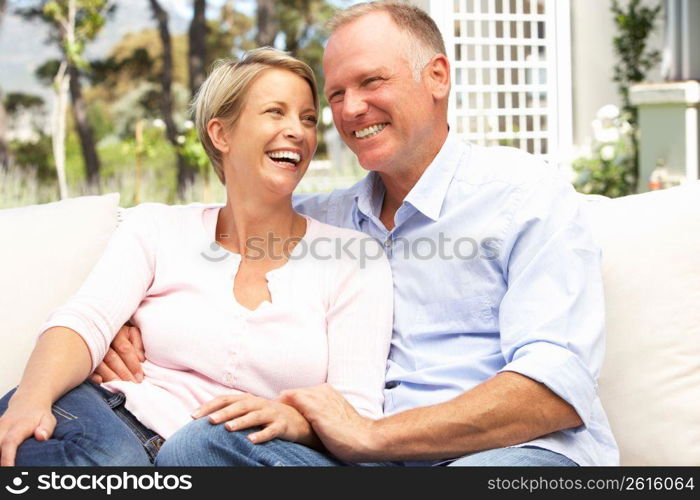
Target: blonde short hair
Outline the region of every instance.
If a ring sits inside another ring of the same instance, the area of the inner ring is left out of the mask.
[[[445,44],[441,34],[434,20],[423,10],[413,5],[391,1],[375,1],[355,5],[339,11],[334,16],[328,23],[328,28],[331,34],[339,28],[356,20],[370,13],[383,12],[387,13],[395,24],[407,35],[408,47],[407,59],[411,66],[412,72],[415,80],[420,81],[422,71],[431,59],[438,54],[446,54]]]
[[[307,64],[282,51],[267,46],[246,52],[240,60],[223,59],[214,63],[212,71],[199,89],[192,103],[195,126],[200,140],[220,181],[225,184],[221,152],[214,145],[209,136],[207,128],[210,121],[215,118],[223,119],[228,126],[233,126],[239,118],[251,84],[263,71],[274,68],[288,70],[305,80],[310,86],[316,110],[320,109],[318,91],[313,71]]]

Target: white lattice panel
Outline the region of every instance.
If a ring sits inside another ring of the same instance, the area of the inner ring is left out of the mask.
[[[430,0],[430,13],[442,31],[452,65],[452,79],[453,85],[449,116],[451,127],[468,140],[481,145],[508,145],[521,148],[556,162],[562,161],[571,146],[571,108],[569,0]]]

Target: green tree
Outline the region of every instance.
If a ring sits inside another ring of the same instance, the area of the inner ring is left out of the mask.
[[[257,0],[256,19],[256,32],[255,41],[257,46],[273,46],[277,33],[277,17],[275,11],[275,0]]]
[[[18,9],[18,13],[27,19],[38,19],[50,25],[49,43],[57,43],[61,51],[62,58],[53,79],[53,83],[56,94],[56,101],[53,131],[54,154],[58,171],[62,198],[68,195],[63,175],[65,152],[65,111],[67,107],[67,96],[70,92],[74,122],[79,136],[89,184],[96,186],[99,182],[100,162],[95,145],[94,132],[88,118],[87,104],[84,98],[81,80],[82,72],[89,67],[84,57],[85,46],[96,37],[104,26],[108,14],[113,11],[114,5],[106,0],[41,0],[30,6]]]
[[[193,182],[196,171],[194,167],[187,162],[187,158],[180,152],[178,139],[181,134],[173,117],[173,96],[172,92],[173,74],[173,63],[172,40],[169,27],[169,15],[157,0],[149,0],[153,15],[157,22],[162,48],[162,68],[160,78],[161,87],[160,102],[161,114],[166,126],[166,136],[177,152],[177,175],[178,191],[183,194],[188,184]]]
[[[45,104],[43,98],[35,95],[18,92],[11,92],[6,95],[3,104],[8,115],[13,115],[24,109],[30,109],[40,107]]]
[[[146,82],[160,85],[163,68],[163,48],[158,30],[149,28],[138,32],[127,34],[113,46],[106,58],[91,62],[92,68],[92,81],[93,87],[91,91],[94,98],[103,100],[108,103],[113,103]],[[185,36],[171,36],[172,64],[172,85],[188,87],[187,51],[187,40]],[[156,104],[159,108],[159,93],[156,93]]]
[[[631,123],[636,126],[637,118],[636,108],[630,104],[629,89],[631,85],[644,81],[649,70],[659,63],[661,57],[658,50],[649,50],[647,45],[650,34],[654,31],[656,21],[662,9],[662,3],[657,3],[651,7],[641,4],[642,0],[629,0],[625,8],[622,7],[619,0],[612,0],[611,7],[617,32],[613,39],[614,48],[618,59],[614,69],[613,81],[618,84],[618,91],[622,99],[624,111],[629,114]]]
[[[0,88],[0,169],[7,167],[9,160],[9,156],[6,138],[6,111],[3,102],[2,90]],[[6,0],[0,0],[0,26],[2,23],[6,6]]]
[[[1,170],[7,167],[9,162],[9,155],[7,143],[6,138],[7,130],[6,132],[7,115],[5,107],[3,103],[3,96],[1,88],[0,91],[0,170]]]
[[[253,19],[235,9],[232,0],[228,0],[221,8],[219,19],[208,21],[207,50],[207,69],[215,60],[233,57],[235,52],[247,51],[257,46],[253,36]]]
[[[659,51],[649,49],[647,45],[649,37],[655,28],[655,23],[662,9],[662,4],[656,1],[652,7],[642,4],[642,0],[629,0],[623,9],[619,0],[611,0],[611,7],[617,32],[613,39],[613,45],[618,59],[614,69],[613,81],[617,83],[623,106],[623,116],[631,125],[633,129],[632,137],[632,155],[634,167],[632,178],[628,179],[630,192],[634,192],[638,176],[639,152],[639,143],[637,133],[637,125],[638,121],[637,110],[630,102],[629,92],[631,85],[644,81],[649,70],[659,63],[661,57]]]
[[[206,67],[205,69],[207,48],[206,41],[207,26],[206,19],[206,0],[193,0],[194,8],[193,17],[190,24],[189,31],[188,57],[189,79],[191,94],[194,95],[206,77]]]
[[[276,17],[278,21],[278,27],[281,34],[280,41],[282,48],[309,64],[314,71],[320,90],[325,86],[322,64],[323,50],[329,34],[325,28],[326,24],[338,9],[326,0],[280,0],[275,3]],[[327,126],[320,121],[319,126],[319,137],[318,154],[325,154],[326,146],[323,137],[323,132]],[[325,97],[321,91],[321,109],[328,105]]]
[[[92,62],[93,84],[91,95],[93,99],[103,101],[111,108],[115,130],[124,138],[133,135],[135,122],[132,118],[161,118],[166,125],[166,136],[173,149],[183,160],[177,159],[178,165],[185,164],[191,167],[194,175],[200,166],[192,158],[183,142],[188,136],[183,125],[188,117],[188,103],[203,77],[193,78],[192,73],[201,69],[193,69],[190,56],[195,52],[205,59],[202,68],[206,71],[214,60],[229,57],[241,50],[247,50],[253,47],[253,19],[234,9],[232,1],[227,1],[220,9],[218,19],[211,16],[206,22],[204,55],[200,50],[192,50],[193,28],[198,22],[193,19],[188,34],[172,35],[168,25],[167,12],[158,10],[162,3],[156,3],[158,29],[148,29],[128,34],[115,44],[105,59]],[[163,96],[168,94],[169,88],[169,111],[172,119],[167,119]],[[191,178],[179,176],[179,188],[183,189]],[[163,50],[169,46],[170,56]],[[195,18],[202,15],[196,12]]]

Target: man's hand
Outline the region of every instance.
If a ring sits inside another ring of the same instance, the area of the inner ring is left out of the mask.
[[[374,431],[375,422],[358,414],[354,408],[350,405],[338,391],[328,384],[313,387],[282,391],[278,400],[295,408],[310,422],[319,439],[323,442],[327,450],[337,457],[345,461],[358,463],[375,459],[377,455],[377,450],[381,450],[381,446],[377,441],[378,437]]]
[[[277,438],[289,441],[296,442],[312,447],[318,448],[319,444],[308,421],[295,408],[281,402],[267,399],[249,394],[235,394],[217,397],[201,406],[192,414],[192,418],[200,418],[209,414],[209,422],[213,424],[219,424],[223,423],[228,431],[238,431],[253,427],[259,426],[264,429],[248,435],[250,441],[257,444]]]
[[[139,383],[143,381],[143,372],[141,364],[146,359],[140,331],[136,327],[125,325],[119,330],[102,362],[90,377],[92,381],[98,384],[115,380],[121,380]]]

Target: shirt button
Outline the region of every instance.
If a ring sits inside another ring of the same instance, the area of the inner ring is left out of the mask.
[[[385,389],[392,389],[398,386],[400,382],[396,381],[390,381],[385,384]]]
[[[391,238],[387,238],[384,243],[384,246],[388,248],[390,248],[392,246],[392,242]]]

